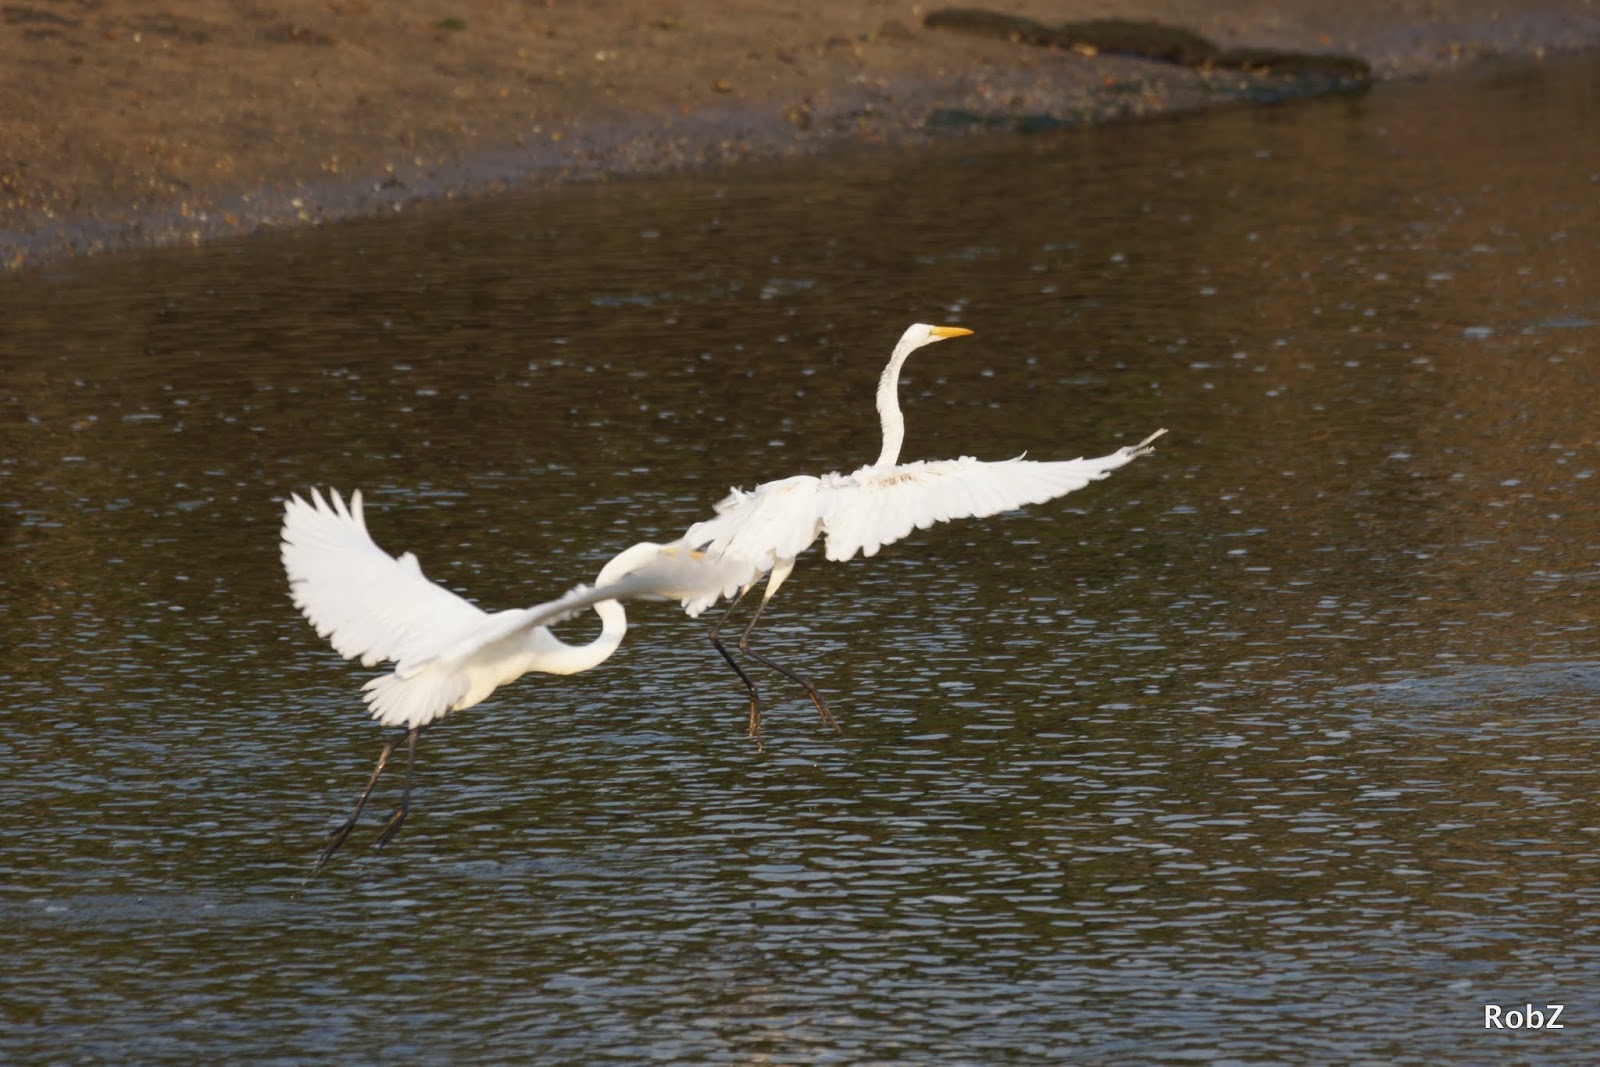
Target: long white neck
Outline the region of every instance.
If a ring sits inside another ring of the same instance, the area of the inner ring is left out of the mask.
[[[898,343],[881,375],[877,391],[876,406],[880,418],[882,433],[882,449],[873,467],[888,467],[897,463],[904,438],[905,425],[898,399],[898,382],[901,369],[907,358],[922,343],[908,333]]]
[[[626,613],[619,601],[609,600],[595,604],[593,609],[603,623],[601,633],[592,641],[579,645],[568,644],[543,627],[536,628],[532,639],[538,644],[539,670],[545,673],[567,675],[584,672],[602,664],[619,648],[627,629]]]
[[[540,670],[554,674],[574,674],[591,669],[605,662],[619,647],[627,630],[626,612],[618,600],[604,600],[594,604],[593,609],[602,622],[602,632],[592,641],[582,645],[566,644],[544,627],[536,628],[536,640],[539,644]],[[606,564],[595,578],[595,588],[610,585],[656,558],[661,547],[648,543],[641,543],[624,550]]]

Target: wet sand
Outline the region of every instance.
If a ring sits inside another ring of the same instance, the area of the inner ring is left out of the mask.
[[[699,0],[569,3],[558,0],[463,0],[392,5],[373,0],[284,0],[256,3],[197,0],[17,0],[0,8],[0,258],[11,269],[106,249],[197,242],[225,235],[398,210],[421,201],[553,183],[820,152],[848,145],[890,144],[975,130],[1105,121],[1223,103],[1351,89],[1335,80],[1203,69],[926,28],[922,19],[941,5],[835,0],[787,5],[758,0],[732,5]],[[1169,0],[1005,1],[992,9],[1046,23],[1102,18],[1151,19],[1195,31],[1223,45],[1360,56],[1379,79],[1420,76],[1496,56],[1528,56],[1600,46],[1600,4],[1592,0],[1351,0],[1336,7],[1307,0],[1225,0],[1201,6]]]

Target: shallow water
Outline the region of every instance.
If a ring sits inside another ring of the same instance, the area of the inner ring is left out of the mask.
[[[526,196],[182,252],[108,258],[1,281],[0,658],[11,714],[0,748],[9,832],[0,839],[1,1059],[12,1061],[1067,1062],[1577,1062],[1600,1013],[1597,572],[1595,349],[1600,337],[1600,71],[1578,59],[1284,107]],[[891,342],[913,320],[966,324],[977,335],[917,353],[902,384],[910,457],[1098,454],[1170,426],[1159,453],[1053,505],[923,532],[865,562],[804,561],[759,632],[763,648],[816,678],[845,727],[827,732],[802,694],[766,673],[766,749],[743,738],[744,701],[695,620],[646,604],[622,653],[586,676],[525,679],[424,738],[415,813],[387,851],[366,847],[398,781],[325,874],[305,884],[324,834],[343,818],[381,745],[357,698],[364,670],[339,662],[289,606],[275,545],[282,496],[311,484],[364,488],[379,543],[418,552],[430,575],[492,607],[552,598],[635,540],[672,538],[733,484],[861,464],[878,448],[870,393]],[[1484,1031],[1484,1004],[1566,1004],[1563,1031]]]

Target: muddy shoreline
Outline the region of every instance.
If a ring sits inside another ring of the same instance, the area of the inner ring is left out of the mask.
[[[820,153],[851,145],[894,145],[979,131],[1102,122],[1224,104],[1360,89],[1358,79],[1197,68],[1083,48],[1056,48],[926,27],[930,6],[829,0],[800,9],[757,1],[732,9],[707,2],[566,5],[558,0],[408,5],[402,15],[371,0],[288,0],[275,4],[222,4],[200,0],[23,0],[5,6],[0,32],[0,261],[11,270],[106,250],[202,242],[234,234],[405,210],[411,204],[496,191]],[[1499,56],[1528,57],[1600,46],[1600,6],[1590,0],[1354,1],[1331,13],[1318,4],[1224,0],[1194,23],[1193,6],[1160,0],[1102,0],[1096,3],[1016,3],[995,10],[1043,24],[1106,18],[1148,20],[1198,33],[1228,49],[1272,49],[1360,58],[1378,80],[1420,76]]]

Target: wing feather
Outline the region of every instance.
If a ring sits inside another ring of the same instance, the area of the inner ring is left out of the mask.
[[[693,618],[722,597],[734,597],[780,563],[795,558],[815,541],[821,532],[820,509],[824,479],[801,475],[762,484],[752,491],[735,490],[716,506],[716,515],[691,526],[676,544],[702,553],[709,558],[737,560],[720,590],[707,589],[683,598],[684,610]]]
[[[481,621],[452,645],[440,649],[433,658],[445,662],[466,660],[494,644],[519,639],[530,630],[556,625],[604,601],[652,599],[680,599],[706,595],[720,596],[725,586],[751,579],[757,573],[752,566],[733,556],[714,557],[673,546],[649,546],[657,551],[621,576],[595,585],[578,585],[562,598],[524,609],[509,610],[481,617]],[[395,673],[403,677],[422,669],[427,663],[407,661],[397,666]]]
[[[383,661],[427,658],[481,624],[488,616],[474,605],[426,578],[416,557],[409,552],[396,559],[378,546],[366,531],[360,491],[352,492],[349,505],[332,489],[327,500],[314,488],[309,503],[294,493],[285,504],[281,556],[289,581],[293,603],[344,658],[359,658],[366,667]]]
[[[988,463],[967,456],[956,460],[914,462],[886,468],[865,467],[852,474],[822,480],[817,511],[825,541],[826,559],[843,562],[858,553],[870,557],[882,547],[932,524],[963,518],[979,518],[1055,499],[1103,478],[1148,451],[1157,433],[1145,441],[1100,457],[1048,462],[1017,459]]]
[[[1053,499],[1086,486],[1152,450],[1150,445],[1166,431],[1161,429],[1140,443],[1100,457],[1050,462],[1015,460],[988,463],[968,457],[950,461],[918,462],[880,468],[869,465],[851,474],[829,474],[819,478],[799,476],[766,483],[749,492],[735,490],[716,505],[714,516],[691,527],[679,543],[714,557],[728,553],[750,563],[750,577],[719,592],[684,598],[684,609],[693,617],[724,596],[732,596],[781,563],[791,561],[823,535],[827,560],[844,561],[859,553],[869,557],[915,530],[958,518],[983,517]]]
[[[780,560],[794,558],[814,541],[820,532],[819,503],[822,480],[811,476],[796,476],[767,483],[750,492],[737,491],[718,505],[717,514],[690,527],[679,543],[714,557],[731,556],[768,569]]]

